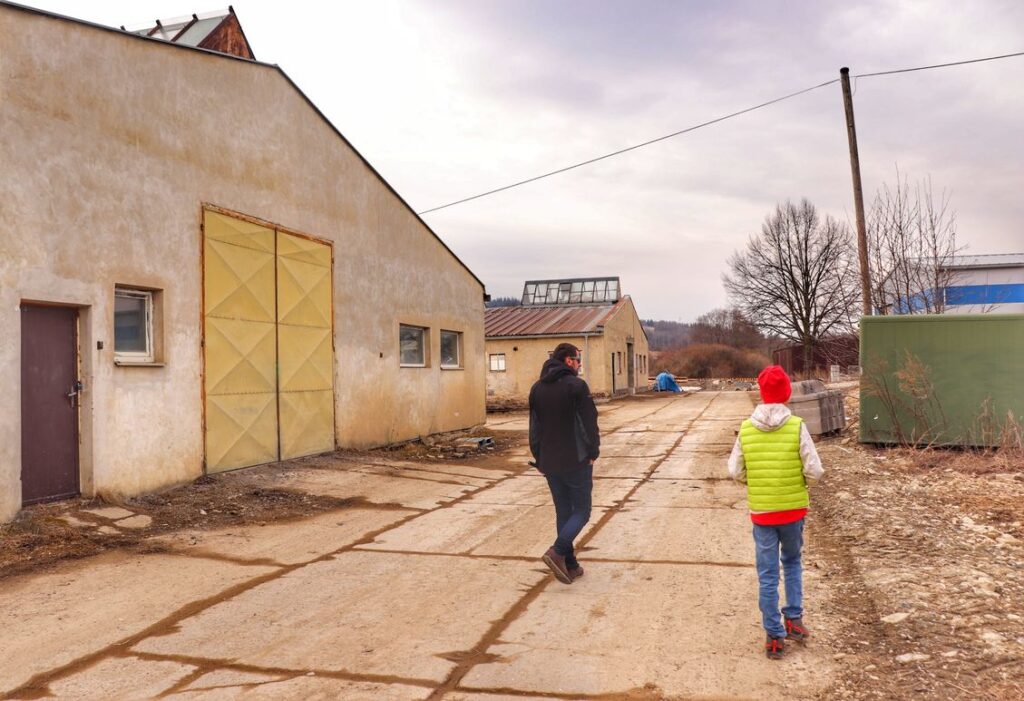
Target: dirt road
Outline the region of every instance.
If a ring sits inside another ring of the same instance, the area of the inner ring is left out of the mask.
[[[7,578],[0,585],[0,698],[346,699],[435,699],[485,701],[515,699],[810,698],[829,684],[833,657],[810,644],[776,664],[759,654],[763,639],[756,604],[756,580],[743,489],[725,479],[724,466],[737,424],[751,410],[753,395],[736,392],[615,402],[602,407],[603,454],[595,471],[594,515],[582,538],[585,576],[570,586],[557,583],[537,559],[553,539],[554,519],[543,477],[525,465],[525,445],[469,461],[400,461],[378,454],[310,459],[230,476],[339,502],[340,506],[288,521],[164,533],[151,537],[147,553],[121,550]],[[525,417],[511,413],[494,418],[489,428],[497,434],[524,430]],[[813,567],[808,567],[805,596],[812,611],[820,584]]]

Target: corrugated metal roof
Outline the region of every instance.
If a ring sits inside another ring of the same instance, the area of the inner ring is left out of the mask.
[[[602,333],[604,322],[629,298],[625,297],[614,304],[531,306],[498,307],[485,310],[485,336],[490,338],[540,335],[561,336]]]
[[[956,256],[946,267],[951,269],[968,268],[987,268],[1024,266],[1024,253],[1015,253],[1013,254],[993,254]]]

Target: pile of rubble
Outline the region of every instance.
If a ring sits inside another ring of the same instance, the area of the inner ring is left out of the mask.
[[[495,451],[519,440],[517,431],[506,437],[496,437],[475,432],[458,431],[450,433],[431,436],[423,436],[415,440],[389,446],[378,450],[388,453],[398,453],[402,459],[439,460],[449,461],[467,459]]]

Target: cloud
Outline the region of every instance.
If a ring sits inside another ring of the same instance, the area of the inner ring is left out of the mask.
[[[245,0],[235,6],[259,58],[280,64],[334,123],[415,208],[426,209],[641,142],[834,78],[845,64],[856,74],[1020,51],[1024,4],[993,0],[729,1],[722,2],[547,0],[381,0],[371,3],[317,3],[294,0],[283,14],[275,1]],[[619,274],[642,316],[689,320],[727,301],[719,279],[729,253],[743,245],[778,201],[807,197],[822,211],[852,222],[852,191],[841,93],[837,84],[606,161],[425,216],[428,222],[494,293],[518,295],[525,278]],[[911,180],[931,176],[936,190],[949,189],[963,239],[974,253],[1024,251],[1020,129],[1024,57],[968,66],[856,80],[854,99],[866,195],[893,178],[895,163]],[[166,2],[129,0],[84,3],[52,0],[47,8],[113,25],[167,14]]]

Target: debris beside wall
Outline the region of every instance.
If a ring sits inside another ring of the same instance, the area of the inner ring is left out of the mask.
[[[516,443],[519,438],[518,434],[495,436],[485,432],[482,428],[469,431],[459,431],[422,437],[416,440],[377,449],[369,453],[384,453],[390,455],[398,454],[402,459],[441,460],[461,460],[488,454],[495,451],[499,451]]]
[[[142,552],[160,552],[163,546],[145,541],[152,536],[187,528],[211,529],[286,520],[358,505],[358,500],[307,494],[275,488],[272,479],[277,464],[240,472],[202,477],[187,485],[161,493],[142,496],[115,506],[96,500],[67,501],[33,507],[22,512],[15,521],[0,526],[0,578],[47,566],[61,560],[88,557],[114,548],[137,548]]]

